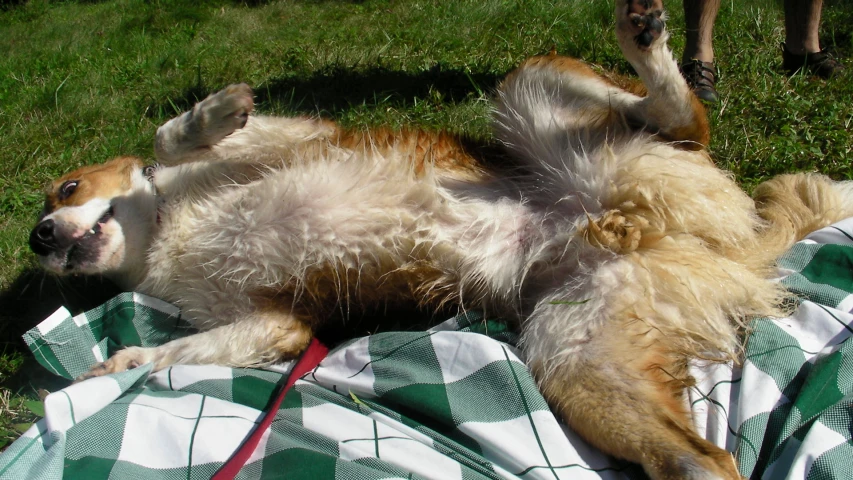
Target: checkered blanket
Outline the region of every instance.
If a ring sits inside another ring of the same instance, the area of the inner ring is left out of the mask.
[[[505,478],[627,478],[643,476],[639,467],[614,460],[590,447],[553,417],[513,345],[516,336],[504,323],[472,314],[456,317],[429,331],[382,333],[352,341],[333,350],[321,364],[294,385],[238,478],[421,478],[454,479]],[[697,386],[688,393],[697,428],[709,440],[735,453],[743,475],[755,478],[853,478],[853,353],[847,340],[853,329],[853,219],[812,234],[780,260],[786,284],[804,300],[792,318],[755,321],[742,368],[725,365],[694,365]],[[0,478],[209,478],[229,458],[254,428],[291,366],[285,363],[266,370],[184,365],[153,373],[148,366],[75,384],[45,398],[45,416],[0,456]],[[38,361],[57,374],[70,379],[125,345],[156,345],[190,333],[174,306],[142,295],[126,293],[91,311],[74,317],[62,308],[24,336]]]

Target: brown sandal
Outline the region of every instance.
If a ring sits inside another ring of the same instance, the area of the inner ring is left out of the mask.
[[[719,97],[715,88],[716,74],[717,70],[713,62],[704,62],[697,59],[690,59],[689,61],[681,65],[680,68],[682,75],[693,90],[694,93],[701,101],[713,104],[719,102]]]

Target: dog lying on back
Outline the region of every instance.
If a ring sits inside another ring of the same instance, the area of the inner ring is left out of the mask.
[[[852,214],[853,188],[815,175],[784,176],[759,186],[754,202],[722,171],[716,168],[703,148],[710,138],[704,111],[683,80],[666,44],[660,2],[616,0],[617,35],[621,49],[643,82],[623,89],[577,60],[553,55],[530,58],[502,82],[495,97],[494,126],[502,151],[475,148],[451,135],[418,131],[352,132],[320,119],[253,116],[252,92],[246,85],[231,85],[158,129],[155,153],[164,167],[144,167],[140,160],[127,157],[77,170],[57,180],[50,189],[43,218],[31,233],[30,244],[46,269],[59,274],[104,274],[124,287],[174,302],[200,333],[153,348],[127,347],[83,377],[114,373],[153,361],[157,370],[176,363],[258,366],[299,355],[320,325],[341,314],[412,301],[430,308],[451,304],[518,320],[529,365],[554,411],[590,443],[615,456],[640,463],[652,478],[740,478],[730,455],[696,435],[682,401],[690,358],[733,359],[739,352],[738,332],[749,317],[776,315],[784,292],[770,280],[775,258],[803,234]]]

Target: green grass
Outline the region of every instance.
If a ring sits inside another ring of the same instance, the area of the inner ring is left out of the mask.
[[[146,0],[58,1],[0,2],[0,178],[0,448],[39,413],[33,406],[39,388],[54,389],[63,384],[49,379],[24,351],[20,335],[62,304],[77,312],[102,301],[114,292],[97,281],[72,279],[61,282],[40,273],[26,245],[29,231],[41,209],[41,190],[48,180],[73,168],[125,153],[151,158],[155,127],[213,91],[233,82],[247,82],[256,89],[259,112],[278,114],[322,114],[352,126],[385,124],[444,128],[480,136],[488,134],[488,95],[502,76],[527,57],[552,48],[622,72],[631,72],[614,42],[611,0],[539,0],[509,1],[487,0],[301,0],[232,2],[223,0]],[[841,180],[852,178],[853,142],[853,61],[853,13],[848,0],[826,0],[822,40],[850,65],[843,76],[828,82],[804,76],[788,78],[781,73],[782,2],[733,0],[724,3],[715,31],[722,104],[711,112],[714,139],[710,147],[719,165],[732,171],[746,189],[772,174],[794,171],[821,171]],[[680,2],[670,2],[672,48],[680,55],[684,36]]]

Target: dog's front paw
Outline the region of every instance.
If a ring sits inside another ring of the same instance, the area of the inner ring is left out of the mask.
[[[654,41],[660,37],[664,28],[662,0],[616,0],[624,2],[624,6],[618,10],[617,27],[621,34],[631,37],[640,50],[648,50]]]
[[[167,165],[187,160],[185,156],[197,151],[207,149],[219,143],[222,139],[245,126],[254,107],[252,89],[247,84],[235,84],[211,95],[195,105],[192,110],[172,119],[158,128],[155,140],[155,150],[159,161]]]
[[[642,238],[642,219],[629,220],[619,210],[612,210],[607,212],[598,219],[594,219],[588,216],[588,226],[580,232],[588,243],[595,247],[607,249],[617,253],[627,253],[637,249]]]
[[[199,104],[196,119],[199,133],[205,140],[205,145],[214,145],[227,136],[246,125],[249,115],[253,110],[254,106],[252,89],[245,83],[231,85],[209,96]]]
[[[151,361],[150,356],[147,349],[139,347],[129,347],[118,352],[107,360],[91,367],[89,371],[84,374],[77,377],[74,382],[79,382],[87,379],[124,371],[132,369]]]

